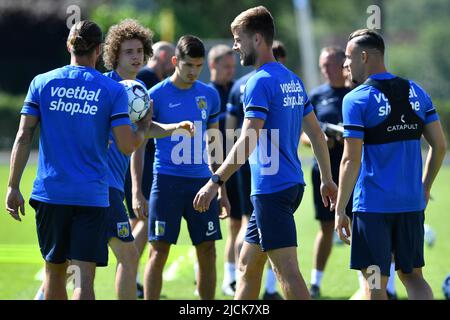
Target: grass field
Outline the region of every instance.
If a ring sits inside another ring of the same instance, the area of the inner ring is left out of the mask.
[[[0,217],[0,300],[9,299],[32,299],[40,284],[39,276],[43,263],[39,250],[35,228],[34,211],[27,204],[26,215],[20,223],[10,218],[4,209]],[[450,232],[450,218],[447,211],[450,206],[450,198],[448,194],[450,177],[450,167],[444,167],[437,179],[432,194],[434,200],[430,202],[426,215],[426,223],[432,226],[438,237],[434,246],[425,248],[426,267],[424,269],[425,276],[432,287],[436,298],[443,299],[441,287],[445,275],[450,272],[450,239],[446,239]],[[194,254],[184,222],[178,245],[172,247],[164,275],[163,294],[166,299],[198,299],[194,294]],[[328,263],[322,286],[322,294],[325,299],[348,299],[358,288],[356,272],[349,269],[349,247],[342,245],[336,245]],[[299,244],[298,250],[301,270],[308,284],[310,276],[313,243],[318,227],[313,215],[311,187],[307,187],[302,203],[296,214]],[[115,299],[114,284],[115,263],[114,256],[110,253],[109,267],[98,269],[95,284],[97,299]],[[216,293],[217,299],[230,299],[223,296],[220,289],[223,277],[223,256],[224,240],[217,242],[217,257],[218,283]],[[29,165],[23,176],[21,189],[25,199],[29,197],[36,169],[35,165]],[[3,164],[0,168],[0,199],[4,200],[9,168]],[[406,292],[397,278],[397,290],[400,298],[406,298]],[[304,168],[306,181],[310,184],[310,168]],[[142,276],[146,254],[141,261],[140,272]],[[222,221],[222,232],[226,234],[226,224]]]

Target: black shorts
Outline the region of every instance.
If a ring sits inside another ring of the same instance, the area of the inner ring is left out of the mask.
[[[99,207],[68,205],[59,205],[42,202],[34,199],[30,199],[30,205],[36,210],[36,221],[39,245],[44,260],[51,263],[59,264],[64,263],[68,260],[78,260],[88,262],[93,262],[100,266],[106,266],[108,261],[107,219],[106,220],[107,207]]]
[[[231,210],[230,216],[234,219],[241,220],[243,215],[250,216],[253,210],[253,206],[250,199],[251,187],[251,178],[250,167],[247,161],[236,173],[232,175],[226,183],[227,193],[230,202]]]
[[[320,178],[320,172],[318,167],[314,166],[312,170],[313,197],[315,210],[315,219],[321,221],[335,221],[335,211],[330,211],[328,207],[323,206],[322,198],[320,192],[321,179]],[[346,214],[351,220],[353,216],[352,209],[352,202],[353,194],[352,194],[348,203],[346,207]],[[333,180],[334,178],[336,183],[338,175],[338,169],[336,174],[336,172],[333,173]]]

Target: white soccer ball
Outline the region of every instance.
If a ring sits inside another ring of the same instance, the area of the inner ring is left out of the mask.
[[[135,123],[145,117],[150,107],[150,97],[145,87],[140,82],[132,80],[124,80],[119,82],[125,87],[128,97],[128,112],[131,122]]]
[[[446,278],[444,280],[442,287],[443,293],[445,297],[445,299],[450,300],[450,274],[447,274]]]
[[[432,247],[434,244],[436,239],[436,235],[433,229],[429,225],[425,224],[424,225],[424,241],[428,246]]]

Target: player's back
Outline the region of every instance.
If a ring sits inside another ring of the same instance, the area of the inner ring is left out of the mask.
[[[264,128],[267,133],[267,143],[263,143],[265,139],[264,131],[257,147],[257,152],[253,153],[249,161],[252,168],[252,194],[260,194],[277,192],[299,183],[304,184],[303,175],[300,162],[297,153],[303,117],[313,110],[308,100],[302,81],[292,72],[280,63],[273,62],[264,65],[257,70],[256,74],[249,79],[246,86],[244,96],[245,118],[257,117],[265,120]],[[268,161],[269,154],[272,159]]]
[[[32,197],[44,202],[65,204],[107,206],[107,183],[106,179],[107,169],[108,136],[112,123],[116,123],[123,121],[129,121],[126,112],[126,94],[122,86],[90,67],[68,65],[37,76],[32,83],[26,100],[24,113],[30,114],[29,109],[33,108],[40,120],[40,151],[37,177],[33,190]]]
[[[403,115],[399,122],[389,125],[392,106],[386,96],[375,87],[363,84],[346,95],[344,99],[344,137],[365,139],[362,156],[361,173],[355,187],[354,205],[353,210],[363,212],[406,212],[423,210],[425,206],[422,183],[422,163],[420,139],[412,138],[382,143],[370,143],[366,141],[369,131],[386,123],[385,131],[381,131],[376,135],[381,138],[388,134],[413,131],[412,125],[405,123]],[[435,109],[428,95],[414,81],[409,81],[409,103],[404,107],[413,111],[421,120],[425,124],[429,123],[438,119]],[[394,75],[387,73],[371,75],[371,78],[381,81],[395,79]],[[402,111],[407,115],[406,109]]]

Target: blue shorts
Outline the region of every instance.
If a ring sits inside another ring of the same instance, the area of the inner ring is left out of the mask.
[[[145,152],[141,186],[144,198],[149,200],[150,193],[152,185],[153,177],[153,168],[154,156],[155,148],[153,139],[149,139],[146,146]],[[131,180],[130,165],[125,176],[125,183],[124,187],[125,195],[125,201],[128,213],[130,219],[137,219],[132,207],[132,184]]]
[[[108,246],[106,234],[106,216],[107,208],[98,207],[48,204],[34,199],[30,199],[30,205],[36,210],[36,220],[39,246],[43,257],[45,261],[56,264],[60,264],[64,263],[68,260],[76,260],[95,263],[99,266],[106,266],[108,261]]]
[[[394,253],[395,265],[396,270],[400,269],[404,273],[411,273],[414,268],[420,268],[424,266],[424,211],[417,212],[395,213],[377,213],[355,212],[352,226],[351,249],[351,259],[350,268],[359,270],[364,269],[370,266],[378,266],[382,275],[389,276],[390,272],[391,257]]]
[[[107,236],[108,240],[115,237],[122,241],[127,242],[132,242],[134,238],[131,231],[131,228],[124,204],[123,205],[124,196],[123,192],[115,188],[109,187],[109,201],[110,205],[107,211]]]
[[[304,190],[304,185],[298,184],[284,190],[270,194],[260,194],[251,196],[254,209],[248,224],[245,237],[246,242],[260,245],[262,250],[265,251],[282,248],[297,246],[297,236],[294,218],[294,214],[301,202]]]
[[[250,198],[251,188],[251,177],[250,168],[248,162],[247,162],[234,174],[228,179],[226,183],[227,193],[231,208],[230,217],[237,220],[241,220],[243,215],[250,216],[253,210]]]
[[[209,210],[203,213],[194,210],[193,205],[193,201],[197,193],[207,182],[210,178],[192,178],[161,174],[155,174],[150,195],[149,212],[149,241],[164,241],[175,245],[179,235],[182,216],[186,220],[191,240],[194,246],[206,241],[218,240],[222,238],[219,219],[218,204],[216,198],[211,202]]]

